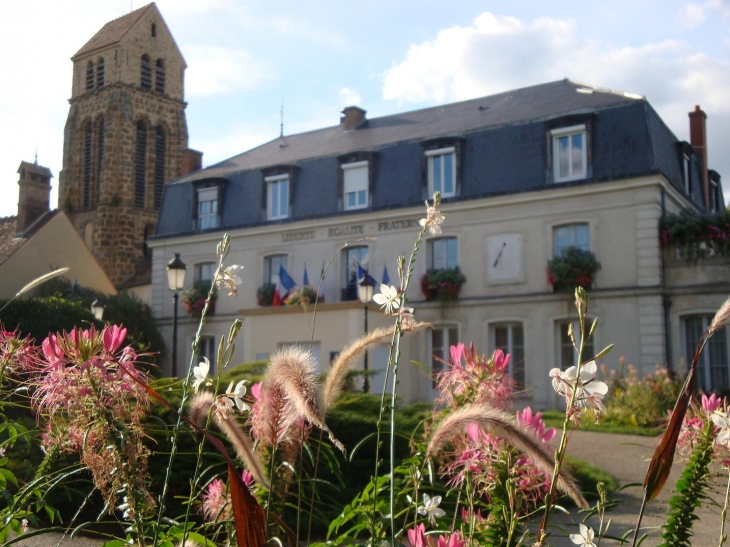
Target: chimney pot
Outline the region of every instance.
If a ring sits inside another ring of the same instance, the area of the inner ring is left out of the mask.
[[[348,106],[343,109],[342,113],[344,116],[340,118],[340,123],[344,125],[345,129],[352,129],[356,128],[366,121],[366,111],[360,107],[354,106]]]

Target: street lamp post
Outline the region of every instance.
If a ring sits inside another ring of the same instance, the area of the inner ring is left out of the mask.
[[[177,336],[178,308],[179,292],[184,286],[187,266],[180,258],[180,253],[175,253],[174,257],[167,265],[168,283],[170,291],[174,291],[173,298],[173,330],[172,353],[172,358],[171,377],[177,377]]]
[[[367,273],[358,284],[358,293],[359,299],[364,305],[364,331],[367,336],[368,330],[368,306],[373,296],[374,283]],[[363,369],[365,373],[363,384],[363,393],[369,393],[368,360],[368,352],[366,349],[364,356],[364,365]]]
[[[95,318],[99,321],[103,321],[103,315],[105,307],[97,300],[94,300],[91,304],[91,311]]]

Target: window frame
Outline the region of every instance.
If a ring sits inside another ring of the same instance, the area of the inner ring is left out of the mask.
[[[282,174],[265,177],[267,197],[267,204],[266,208],[267,216],[267,220],[271,221],[276,220],[280,220],[289,218],[290,188],[290,174]],[[272,208],[273,204],[273,198],[274,188],[277,187],[278,199],[278,205],[280,209],[284,205],[285,212],[275,215]],[[280,188],[286,180],[286,198],[282,201]]]
[[[578,356],[567,335],[567,327],[565,333],[567,342],[563,343],[561,327],[573,323],[574,336],[578,345],[580,344],[580,336],[579,319],[576,317],[558,318],[553,321],[556,366],[562,370],[578,365],[577,360]],[[583,362],[589,361],[594,357],[597,344],[598,326],[584,347]],[[571,359],[570,363],[563,359],[563,349],[569,347],[571,351]],[[588,331],[595,318],[591,316],[585,318],[585,325]]]
[[[505,354],[510,354],[512,357],[509,364],[509,377],[515,381],[514,388],[518,391],[525,391],[528,385],[527,379],[526,354],[525,321],[519,319],[511,320],[496,321],[489,324],[489,346],[493,352],[501,348]],[[521,331],[522,340],[521,347],[521,358],[518,357],[514,340],[515,336],[514,329],[518,327]],[[507,342],[505,346],[497,344],[497,329],[507,328]],[[521,381],[517,379],[521,375]]]
[[[579,124],[570,126],[551,129],[550,132],[552,144],[553,172],[553,182],[560,183],[588,179],[588,133],[586,124]],[[581,163],[582,173],[578,174],[573,173],[573,167],[572,154],[570,154],[568,165],[569,174],[565,176],[560,177],[560,139],[565,138],[569,138],[569,151],[572,144],[572,137],[578,135],[582,135]]]
[[[343,210],[350,210],[364,209],[369,207],[370,199],[369,185],[370,171],[370,165],[368,160],[359,161],[341,164],[343,180]],[[358,187],[348,193],[348,179],[347,175],[348,171],[360,170],[364,168],[365,172],[364,189]],[[356,199],[357,203],[351,206],[348,202],[348,194],[358,194]],[[365,198],[363,203],[359,202],[359,192],[364,192]]]
[[[207,186],[196,189],[196,207],[197,211],[196,224],[196,228],[201,231],[215,229],[220,227],[220,188],[217,186]],[[204,203],[214,203],[214,211],[203,213],[202,209]],[[212,196],[216,196],[212,199],[200,199],[203,197],[209,197],[205,194]],[[203,226],[205,220],[211,219],[212,221]]]
[[[424,151],[427,161],[427,178],[428,196],[432,197],[435,191],[440,191],[442,199],[456,196],[457,178],[457,150],[456,146],[448,146],[446,147],[432,149]],[[451,175],[452,189],[449,193],[445,191],[444,186],[445,162],[442,159],[450,154],[452,158]],[[435,158],[441,158],[441,188],[435,188],[434,171]]]
[[[551,251],[553,258],[560,256],[563,250],[570,247],[576,247],[593,253],[593,243],[592,238],[593,228],[591,222],[587,221],[576,221],[565,223],[555,224],[551,226],[551,234],[552,238]],[[573,228],[572,233],[572,243],[569,245],[561,247],[559,253],[556,240],[556,234],[558,229],[569,227]],[[577,244],[577,241],[575,229],[578,226],[587,226],[588,232],[588,245],[587,249]]]
[[[274,271],[272,268],[272,264],[277,261],[279,265],[283,266],[285,270],[289,271],[288,262],[289,255],[286,253],[276,253],[278,254],[267,255],[263,257],[264,263],[263,278],[265,283],[277,284],[278,278],[278,268]]]
[[[216,337],[211,334],[204,334],[200,336],[198,347],[198,351],[196,352],[192,349],[195,337],[190,337],[189,341],[192,355],[195,357],[197,362],[202,362],[204,357],[208,357],[210,364],[210,368],[208,374],[209,377],[215,377],[217,373],[217,352]]]
[[[433,400],[438,394],[436,376],[439,372],[445,370],[450,359],[450,347],[458,344],[461,337],[459,324],[448,324],[434,325],[428,339],[429,355],[431,356],[430,371],[430,395]],[[442,333],[441,351],[436,347],[434,337],[438,333]],[[451,340],[451,335],[455,331],[456,335],[456,340]],[[443,360],[445,363],[440,362],[439,359]],[[445,332],[446,336],[442,336]]]
[[[210,283],[213,281],[217,267],[217,263],[213,261],[208,261],[195,264],[195,268],[194,273],[195,281],[202,281]],[[210,277],[206,277],[202,274],[204,269],[210,269]]]
[[[351,254],[356,251],[362,254],[362,250],[365,250],[365,257],[364,261],[361,256],[358,262],[363,269],[369,271],[370,246],[366,245],[356,245],[347,247],[342,254],[342,273],[341,278],[342,282],[341,289],[341,301],[353,301],[358,300],[358,284],[359,280],[357,266],[350,268]],[[351,273],[354,272],[355,278],[353,282],[351,279]]]
[[[442,236],[431,238],[427,239],[426,268],[428,270],[442,270],[459,266],[459,244],[457,236]],[[443,267],[437,267],[434,261],[434,244],[438,242],[446,242],[447,245],[445,250],[444,265]],[[449,241],[454,243],[455,258],[453,264],[449,264],[449,250],[448,245]]]
[[[728,340],[728,327],[723,327],[713,334],[701,355],[697,367],[697,387],[707,393],[727,389],[730,385],[730,344]],[[679,317],[680,333],[680,355],[687,363],[691,363],[695,353],[696,345],[701,335],[709,326],[714,316],[714,312],[695,311],[697,312],[682,313]],[[702,319],[698,339],[689,346],[687,322],[691,320]],[[724,344],[724,364],[713,366],[712,349],[719,343]],[[712,369],[724,369],[725,385],[712,385],[713,378]]]

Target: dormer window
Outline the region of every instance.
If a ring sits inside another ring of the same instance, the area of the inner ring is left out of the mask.
[[[265,178],[267,186],[267,220],[275,220],[288,218],[289,190],[289,175],[283,175],[271,176]]]
[[[219,227],[218,203],[219,199],[219,187],[212,187],[202,188],[198,190],[198,230],[205,230]]]
[[[441,193],[441,197],[450,197],[456,195],[456,170],[455,147],[449,147],[425,151],[428,162],[428,195],[431,196],[437,191]]]
[[[360,209],[368,207],[369,195],[368,197],[369,161],[359,161],[342,165],[343,174],[344,196],[344,210]]]
[[[587,159],[586,124],[581,124],[568,127],[558,128],[551,131],[553,143],[554,182],[564,182],[583,179],[587,177]]]

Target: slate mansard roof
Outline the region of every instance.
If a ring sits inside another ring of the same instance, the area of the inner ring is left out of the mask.
[[[194,233],[193,212],[195,188],[207,181],[223,181],[223,193],[219,205],[219,231],[266,224],[266,189],[264,170],[278,166],[295,166],[297,183],[292,189],[290,217],[281,222],[349,214],[338,203],[339,157],[353,153],[373,153],[371,207],[354,213],[420,205],[426,197],[423,169],[424,145],[440,139],[447,143],[449,139],[460,142],[459,193],[452,201],[595,183],[661,173],[682,192],[683,186],[678,140],[643,97],[589,86],[566,79],[467,101],[367,120],[355,129],[347,129],[342,125],[279,138],[205,169],[166,184],[155,238]],[[588,179],[553,184],[548,166],[550,128],[585,123],[590,125]],[[694,158],[692,198],[703,209],[701,162]]]

